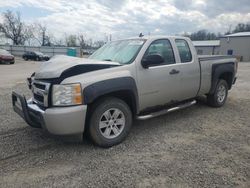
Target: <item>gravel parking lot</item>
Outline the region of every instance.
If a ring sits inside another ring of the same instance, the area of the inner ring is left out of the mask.
[[[60,137],[54,137],[39,129],[31,128],[16,114],[12,111],[11,102],[11,90],[17,90],[25,94],[30,94],[25,83],[25,78],[35,70],[41,62],[24,62],[18,59],[15,65],[0,65],[0,169],[0,187],[79,187],[202,187],[250,187],[250,63],[239,63],[239,76],[237,83],[231,91],[226,105],[222,108],[216,109],[208,107],[202,101],[190,108],[145,121],[135,121],[129,136],[122,144],[108,149],[99,148],[95,146],[85,138],[83,143],[71,143]]]

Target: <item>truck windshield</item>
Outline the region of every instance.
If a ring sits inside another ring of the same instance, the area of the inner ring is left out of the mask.
[[[106,44],[102,47],[99,49],[88,58],[93,59],[104,61],[110,61],[117,62],[121,64],[127,64],[132,63],[138,53],[143,45],[145,41],[144,39],[132,39],[128,40],[122,40],[110,42]]]

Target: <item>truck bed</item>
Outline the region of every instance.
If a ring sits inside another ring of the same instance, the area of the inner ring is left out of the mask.
[[[212,66],[216,64],[223,64],[235,62],[236,60],[234,56],[224,55],[201,55],[203,56],[198,56],[198,60],[200,65],[201,77],[200,89],[199,94],[207,94],[212,86],[211,79],[212,81],[212,75],[213,69],[212,71]]]
[[[199,55],[198,58],[199,61],[216,60],[223,59],[227,59],[236,58],[234,56],[228,55]]]

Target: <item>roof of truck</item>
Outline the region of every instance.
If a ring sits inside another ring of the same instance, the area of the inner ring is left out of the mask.
[[[186,38],[188,37],[176,36],[162,35],[145,35],[147,36],[139,37],[132,37],[124,39],[119,39],[121,40],[136,39],[146,39],[144,40],[153,39],[168,38]]]

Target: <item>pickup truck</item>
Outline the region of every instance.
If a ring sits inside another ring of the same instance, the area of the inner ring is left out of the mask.
[[[233,56],[206,56],[198,57],[195,49],[190,39],[183,37],[160,36],[125,39],[109,42],[99,49],[88,58],[82,58],[63,56],[57,56],[46,62],[27,80],[33,96],[29,101],[23,95],[13,92],[12,96],[13,108],[30,126],[47,130],[50,134],[61,135],[82,135],[86,131],[94,143],[102,147],[110,147],[120,143],[126,138],[132,125],[133,119],[146,120],[170,112],[188,107],[195,104],[198,96],[206,96],[208,104],[213,107],[220,107],[225,104],[229,90],[235,82],[238,63]]]

